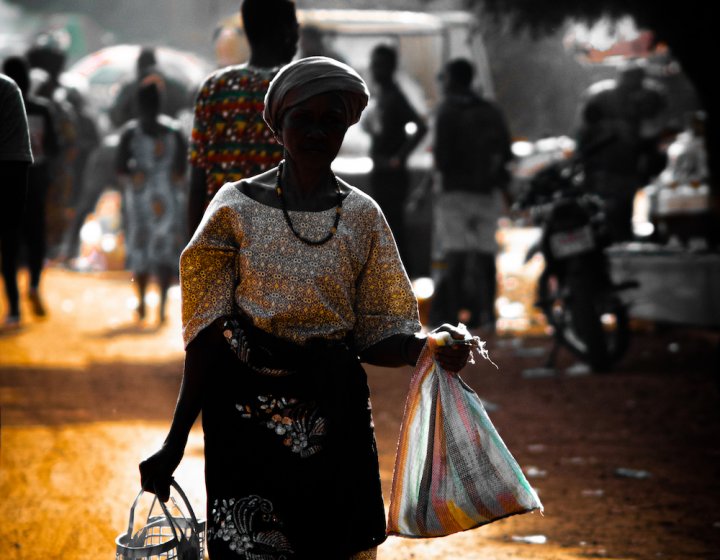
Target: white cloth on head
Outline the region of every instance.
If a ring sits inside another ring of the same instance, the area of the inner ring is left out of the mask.
[[[363,78],[350,66],[329,57],[316,56],[297,60],[283,67],[277,74],[270,84],[265,98],[264,119],[272,130],[276,131],[286,110],[310,98],[324,93],[337,92],[341,95],[347,111],[348,126],[355,124],[358,120],[369,99],[369,90]]]

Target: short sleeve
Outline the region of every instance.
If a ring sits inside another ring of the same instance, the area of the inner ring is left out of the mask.
[[[189,161],[192,166],[203,169],[208,169],[209,165],[207,161],[207,143],[210,136],[210,128],[208,105],[212,77],[209,77],[201,88],[196,99],[194,113],[193,125],[189,145]]]
[[[377,216],[374,225],[368,258],[357,282],[355,309],[356,321],[354,332],[355,348],[360,352],[388,337],[400,333],[411,334],[421,330],[417,304],[408,276],[402,263],[391,231],[381,211],[376,207]]]
[[[227,191],[221,190],[211,203],[190,242],[183,252],[180,259],[180,279],[182,307],[183,338],[186,347],[200,331],[219,317],[232,313],[235,308],[235,290],[238,282],[237,269],[237,254],[241,235],[234,227],[238,222],[235,210],[227,202]]]
[[[21,93],[17,85],[8,78],[0,77],[0,161],[15,161],[32,163],[33,159],[31,149],[27,117]]]

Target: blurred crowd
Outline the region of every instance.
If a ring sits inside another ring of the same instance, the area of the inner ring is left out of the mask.
[[[178,256],[196,228],[211,197],[223,183],[276,166],[283,153],[261,119],[264,91],[275,72],[294,57],[327,56],[343,61],[347,60],[328,43],[321,29],[309,25],[284,36],[281,51],[245,30],[251,48],[246,63],[225,67],[239,38],[226,28],[215,34],[219,68],[203,83],[185,83],[174,78],[158,57],[158,47],[137,48],[134,76],[110,87],[106,108],[100,112],[91,100],[87,81],[66,71],[67,55],[51,34],[41,35],[20,55],[2,60],[2,72],[16,83],[23,98],[33,158],[28,170],[27,195],[23,203],[7,202],[22,219],[13,231],[4,230],[1,247],[7,307],[5,327],[13,328],[21,322],[16,276],[18,267],[28,268],[30,311],[39,317],[48,313],[42,295],[42,269],[49,263],[81,271],[110,266],[83,245],[83,229],[107,192],[120,193],[120,224],[97,226],[116,229],[113,248],[138,285],[138,319],[145,319],[144,297],[148,282],[156,278],[161,291],[161,322],[168,288],[176,280]],[[368,190],[383,209],[404,259],[413,249],[405,221],[413,195],[407,159],[429,137],[434,156],[433,177],[427,196],[434,196],[432,247],[426,248],[436,282],[436,314],[465,318],[470,326],[494,330],[497,283],[495,232],[500,218],[510,213],[513,195],[513,165],[512,136],[501,108],[485,96],[474,79],[475,61],[463,58],[446,61],[439,76],[441,100],[429,113],[416,107],[397,79],[399,53],[393,45],[379,44],[366,54],[374,88],[372,102],[360,126],[369,139],[369,155],[373,161]],[[664,92],[650,81],[640,64],[621,70],[617,78],[586,93],[574,139],[587,164],[588,185],[606,200],[616,240],[632,239],[632,210],[635,193],[665,169],[668,140],[663,124]],[[686,134],[697,134],[702,117],[696,115]]]

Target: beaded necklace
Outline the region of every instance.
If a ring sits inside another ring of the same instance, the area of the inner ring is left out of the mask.
[[[318,240],[307,239],[297,232],[292,222],[288,212],[281,185],[281,176],[284,165],[284,160],[279,163],[278,167],[276,183],[276,192],[277,196],[280,200],[283,213],[286,222],[294,236],[305,244],[313,246],[323,245],[331,239],[337,231],[342,211],[342,203],[343,199],[341,189],[338,180],[333,173],[333,177],[336,187],[337,203],[334,223],[329,232],[326,236]]]

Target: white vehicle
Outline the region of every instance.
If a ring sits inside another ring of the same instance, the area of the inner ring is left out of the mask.
[[[313,27],[320,31],[326,52],[336,55],[359,72],[367,80],[372,92],[369,68],[371,51],[378,43],[396,47],[399,56],[398,81],[414,107],[431,122],[433,111],[440,97],[438,75],[445,63],[452,58],[466,57],[476,65],[476,84],[489,98],[494,95],[485,49],[474,17],[467,12],[453,11],[427,13],[386,10],[320,9],[298,9],[298,17],[301,27]],[[344,145],[334,165],[335,171],[360,188],[367,187],[367,175],[373,166],[368,156],[369,138],[360,126],[353,126],[348,132]],[[217,33],[216,54],[220,65],[243,63],[249,58],[249,48],[245,38],[239,13],[223,20]],[[408,165],[415,175],[427,173],[432,167],[432,158],[429,145],[432,134],[428,134],[425,141],[410,158]]]

